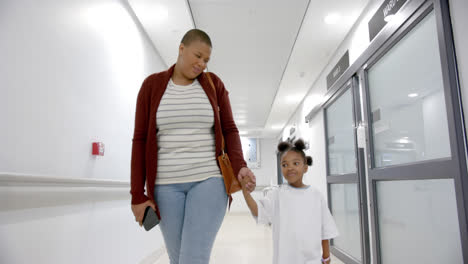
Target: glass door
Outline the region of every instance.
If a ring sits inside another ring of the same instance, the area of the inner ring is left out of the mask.
[[[456,181],[461,177],[457,151],[457,141],[454,135],[454,126],[453,115],[448,115],[450,90],[444,81],[444,72],[438,39],[436,15],[432,5],[419,13],[419,19],[400,38],[391,48],[371,58],[369,66],[359,74],[366,81],[363,98],[366,106],[364,120],[368,125],[369,138],[367,147],[369,155],[368,172],[370,191],[373,250],[375,263],[423,263],[427,264],[446,263],[464,263],[462,251],[459,217],[457,207],[464,201],[457,201]]]
[[[362,203],[362,193],[365,192],[359,184],[364,181],[360,173],[360,168],[358,160],[358,151],[356,137],[356,113],[360,112],[355,110],[355,105],[360,105],[354,100],[356,91],[355,79],[351,79],[343,88],[339,89],[340,92],[329,100],[324,106],[327,161],[327,180],[330,208],[337,225],[340,235],[331,241],[332,249],[332,253],[345,263],[368,263],[365,251],[366,243],[362,242],[367,240],[364,235],[367,227],[363,222],[367,217],[366,208],[360,205],[366,204],[365,199]]]

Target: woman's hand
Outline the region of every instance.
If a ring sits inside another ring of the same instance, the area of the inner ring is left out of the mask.
[[[150,206],[153,210],[157,211],[156,210],[154,203],[150,200],[147,200],[146,202],[139,204],[132,204],[131,207],[133,213],[135,217],[135,221],[139,223],[139,224],[141,227],[143,223],[142,223],[144,215],[145,210],[147,206]]]
[[[242,167],[244,168],[241,168],[237,176],[240,183],[245,182],[246,178],[250,179],[249,180],[249,182],[242,186],[244,188],[250,192],[254,191],[256,186],[256,178],[252,171],[248,168],[246,167]]]

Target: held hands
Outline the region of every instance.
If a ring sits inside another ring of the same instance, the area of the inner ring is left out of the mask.
[[[139,204],[132,204],[131,207],[133,213],[135,217],[135,221],[138,222],[141,227],[145,210],[147,206],[150,206],[153,210],[157,211],[156,210],[154,203],[150,200],[147,200],[146,202]]]
[[[252,171],[248,168],[247,167],[243,167],[239,172],[238,176],[237,176],[239,181],[241,185],[243,190],[246,191],[250,192],[254,191],[254,190],[256,186],[256,178]]]
[[[253,191],[251,187],[250,186],[251,182],[250,184],[250,179],[249,177],[245,177],[241,179],[240,182],[242,188],[242,192],[243,190],[244,194],[247,193],[251,193]],[[255,188],[256,187],[252,188],[255,189]]]

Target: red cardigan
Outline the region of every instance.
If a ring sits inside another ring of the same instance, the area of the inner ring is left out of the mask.
[[[131,188],[132,204],[139,204],[151,199],[154,203],[154,190],[157,171],[157,166],[158,156],[156,115],[159,104],[174,70],[174,65],[166,71],[150,75],[145,79],[140,90],[137,98],[135,122],[134,134],[132,147],[131,170]],[[231,161],[235,175],[237,175],[240,169],[247,166],[243,158],[243,154],[238,130],[233,119],[228,93],[219,77],[212,73],[210,75],[216,87],[216,96],[207,78],[206,74],[202,73],[197,78],[207,95],[214,112],[214,121],[216,145],[216,156],[220,155],[222,142],[221,133],[224,135],[226,147],[225,147]],[[221,119],[221,121],[215,111],[219,111]],[[145,182],[146,184],[146,196],[145,193]]]

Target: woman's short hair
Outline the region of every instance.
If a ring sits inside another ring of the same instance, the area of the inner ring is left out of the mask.
[[[181,41],[181,43],[185,45],[186,46],[190,45],[192,42],[196,41],[200,41],[204,43],[205,43],[211,47],[212,47],[211,39],[210,38],[207,33],[199,29],[192,29],[188,31],[187,31],[185,35],[183,37]]]

